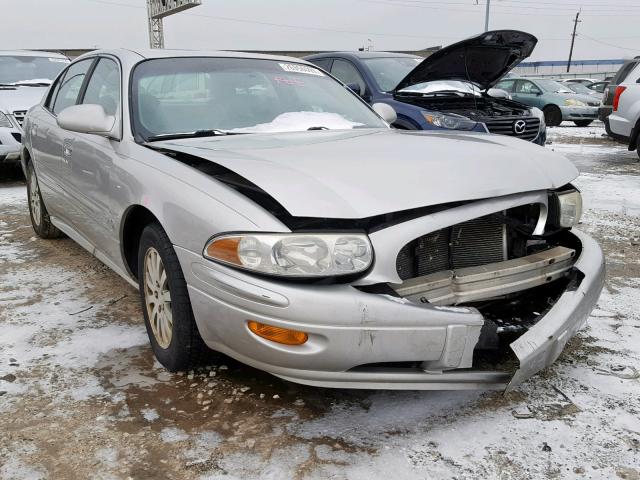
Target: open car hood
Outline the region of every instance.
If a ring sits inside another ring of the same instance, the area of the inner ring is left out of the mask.
[[[424,60],[403,79],[395,88],[395,92],[420,83],[441,80],[457,80],[470,81],[482,89],[487,89],[496,84],[502,77],[523,60],[530,56],[537,43],[537,38],[525,32],[513,30],[497,30],[484,33],[453,44],[435,52]]]
[[[149,147],[162,151],[180,152],[216,163],[245,178],[277,200],[292,216],[355,219],[365,218],[381,214],[453,202],[488,198],[516,193],[558,188],[568,183],[579,174],[574,166],[562,156],[533,144],[501,135],[488,135],[480,133],[414,132],[386,129],[352,130],[271,134],[255,134],[165,141],[149,143]]]

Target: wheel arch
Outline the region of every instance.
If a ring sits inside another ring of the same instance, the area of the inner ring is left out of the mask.
[[[157,223],[161,225],[156,215],[146,207],[137,204],[129,207],[125,212],[121,223],[120,234],[120,241],[122,258],[127,271],[133,278],[138,279],[138,273],[137,269],[138,261],[138,248],[141,236],[143,231],[146,226],[152,223]]]
[[[398,115],[397,119],[392,125],[394,128],[408,130],[421,130],[420,126],[414,121],[408,117],[404,115]]]

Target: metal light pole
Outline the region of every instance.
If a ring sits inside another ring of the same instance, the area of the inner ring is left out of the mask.
[[[489,24],[490,4],[490,0],[486,0],[485,22],[485,24],[484,31],[487,32],[489,28]]]
[[[163,18],[187,9],[200,5],[202,0],[147,0],[150,48],[164,48]]]

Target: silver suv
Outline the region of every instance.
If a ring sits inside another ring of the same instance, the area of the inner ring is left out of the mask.
[[[28,109],[40,102],[47,88],[62,69],[71,61],[63,55],[47,52],[17,51],[0,51],[0,163],[19,160],[22,134],[22,124]]]

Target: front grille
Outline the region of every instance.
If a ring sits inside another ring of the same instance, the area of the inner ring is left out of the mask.
[[[427,234],[412,241],[403,247],[399,253],[396,262],[397,273],[402,280],[418,277],[445,270],[475,266],[498,262],[506,260],[506,227],[496,216],[490,215],[465,222]]]
[[[20,126],[21,128],[23,125],[24,119],[26,115],[27,111],[25,110],[18,110],[20,111],[15,111],[14,110],[13,115],[15,119]]]
[[[537,137],[540,125],[540,119],[533,117],[501,117],[497,118],[491,118],[484,121],[490,133],[512,136],[526,140],[532,140]],[[516,122],[520,121],[525,121],[525,126],[522,132],[516,130]]]

